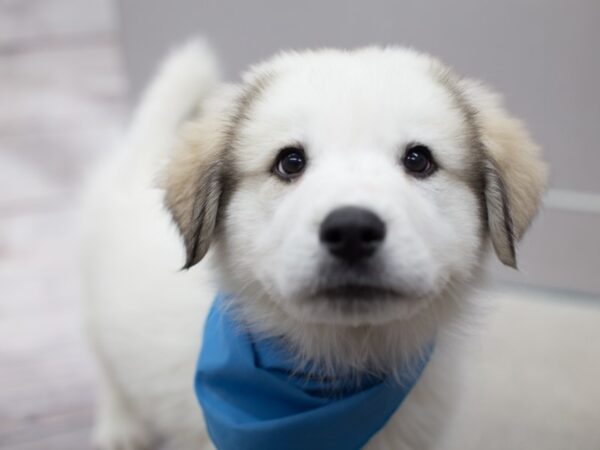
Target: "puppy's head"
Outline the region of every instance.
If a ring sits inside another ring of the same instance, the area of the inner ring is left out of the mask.
[[[284,54],[249,71],[239,92],[206,111],[188,131],[168,170],[166,204],[185,240],[188,268],[199,262],[212,244],[225,288],[255,309],[277,310],[300,323],[350,326],[377,325],[412,318],[435,302],[442,302],[451,290],[469,283],[478,271],[490,242],[502,263],[516,267],[515,246],[537,211],[547,174],[537,148],[520,123],[505,111],[498,97],[476,82],[458,78],[432,58],[399,48],[370,48],[352,52],[326,51]]]

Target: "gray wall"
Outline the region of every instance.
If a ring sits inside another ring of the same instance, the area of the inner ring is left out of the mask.
[[[136,95],[167,48],[194,33],[208,36],[220,55],[228,78],[234,80],[243,68],[281,49],[329,46],[354,47],[369,44],[400,44],[409,45],[436,55],[462,73],[482,79],[503,93],[511,110],[527,122],[533,134],[544,148],[552,168],[551,193],[544,212],[521,248],[521,274],[513,273],[496,265],[495,272],[502,279],[600,294],[600,178],[597,174],[600,158],[596,138],[600,123],[600,11],[600,0],[517,0],[493,1],[480,0],[398,1],[298,1],[256,0],[252,1],[124,0],[118,3],[126,66]]]

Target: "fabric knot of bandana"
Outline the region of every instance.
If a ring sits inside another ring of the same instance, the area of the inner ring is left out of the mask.
[[[205,326],[203,344],[195,375],[195,391],[202,408],[209,435],[219,450],[349,450],[362,448],[376,432],[382,428],[405,399],[419,378],[432,352],[432,345],[425,355],[414,362],[400,381],[368,377],[359,380],[355,378],[346,380],[318,376],[318,371],[311,370],[309,374],[298,371],[289,355],[276,339],[255,340],[236,323],[223,307],[225,296],[218,294],[207,318]]]

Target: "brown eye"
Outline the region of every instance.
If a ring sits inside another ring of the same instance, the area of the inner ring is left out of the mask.
[[[433,173],[437,167],[432,157],[431,152],[427,146],[419,144],[413,144],[407,148],[403,161],[403,163],[408,172],[417,177],[425,177]]]
[[[281,178],[285,180],[290,180],[299,176],[303,171],[306,165],[306,157],[303,149],[299,147],[286,147],[280,151],[273,167],[273,172]]]

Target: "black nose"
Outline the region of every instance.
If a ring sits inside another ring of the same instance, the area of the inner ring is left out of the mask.
[[[344,207],[333,211],[325,218],[320,227],[320,240],[332,255],[347,262],[352,263],[365,259],[373,255],[384,240],[386,231],[385,224],[376,214],[364,208],[352,207]]]

